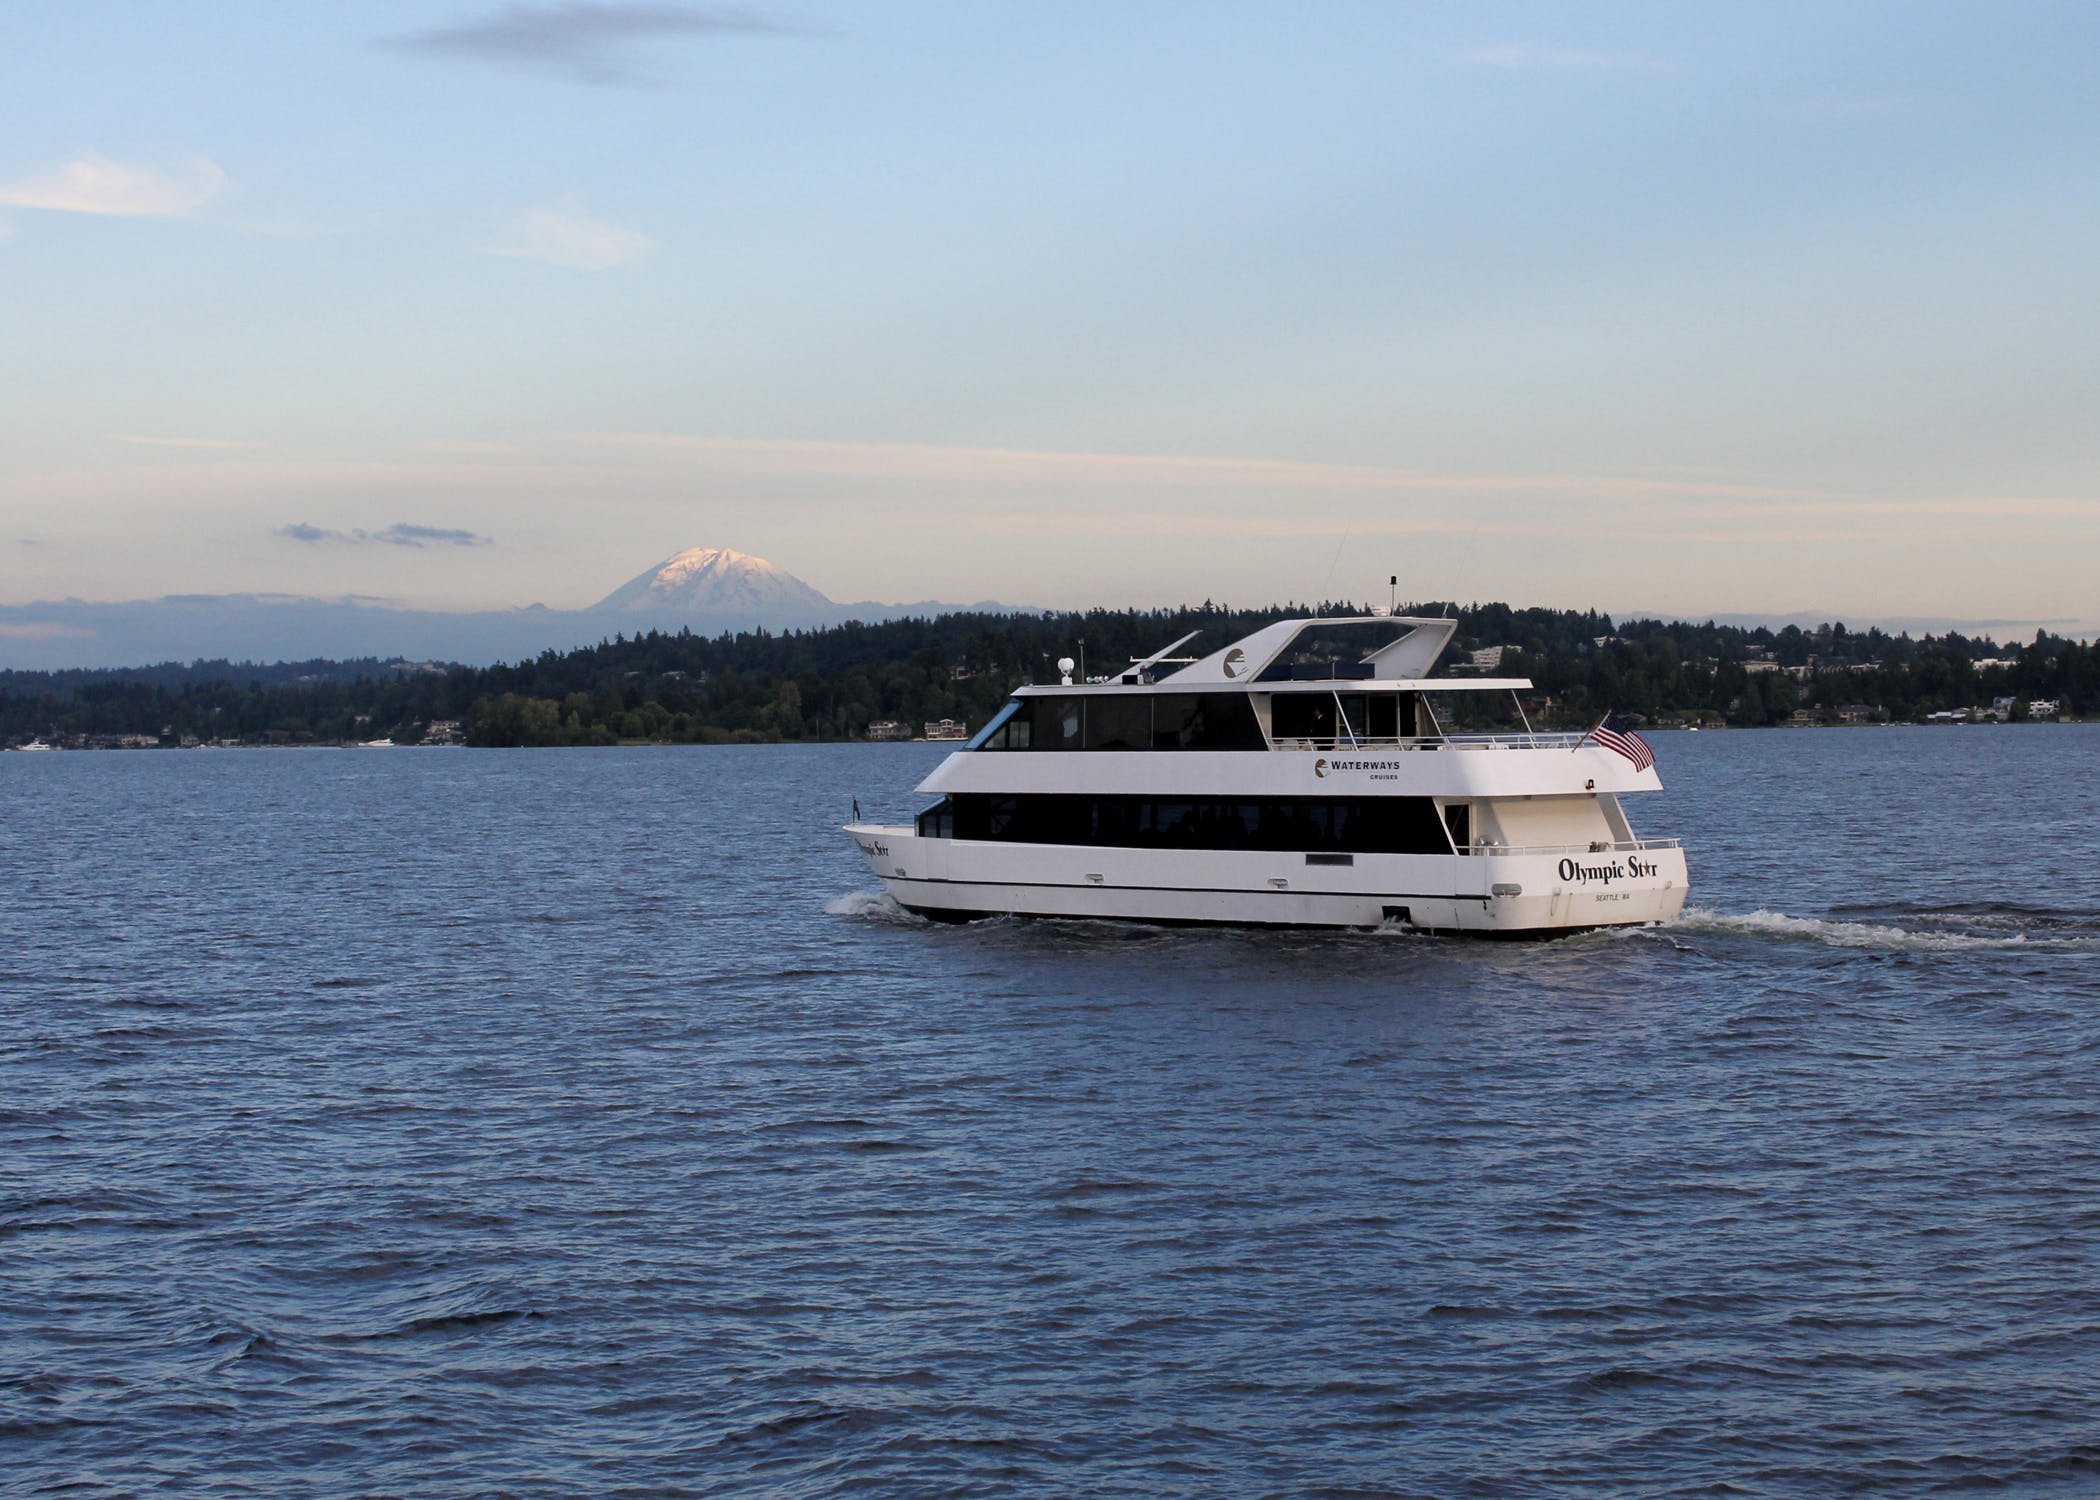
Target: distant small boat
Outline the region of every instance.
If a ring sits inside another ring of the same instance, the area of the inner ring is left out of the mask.
[[[395,742],[389,738],[380,738],[358,743],[358,748],[396,748]]]
[[[38,738],[18,747],[22,751],[52,751],[58,748]]]

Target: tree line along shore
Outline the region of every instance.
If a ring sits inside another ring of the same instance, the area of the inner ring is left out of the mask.
[[[258,665],[205,662],[107,670],[0,672],[0,743],[172,745],[455,742],[485,747],[850,740],[909,736],[937,720],[980,726],[1017,684],[1055,681],[1057,658],[1078,655],[1100,676],[1194,629],[1207,650],[1285,616],[1357,612],[1344,604],[1236,610],[1208,604],[1173,609],[1047,614],[958,614],[798,631],[710,636],[655,631],[486,669],[376,660]],[[2076,718],[2100,707],[2100,646],[2041,632],[2023,646],[1954,634],[1916,637],[1842,626],[1757,628],[1649,620],[1616,622],[1597,612],[1429,603],[1402,612],[1456,615],[1459,630],[1438,674],[1531,678],[1523,709],[1537,727],[1586,727],[1611,710],[1651,727],[1930,721],[1933,717]]]

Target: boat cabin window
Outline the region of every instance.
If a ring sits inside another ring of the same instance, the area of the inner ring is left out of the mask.
[[[1024,700],[1009,700],[966,748],[971,750],[992,749],[1027,749],[1031,744],[1032,719],[1023,713]]]
[[[1006,795],[958,793],[921,818],[921,827],[952,804],[953,837],[962,840],[1115,847],[1308,852],[1451,854],[1452,845],[1432,798],[1416,797],[1236,799],[1057,794]]]
[[[1277,693],[1271,699],[1271,729],[1278,740],[1390,740],[1414,733],[1413,693],[1310,692]]]
[[[1249,698],[1244,694],[1154,694],[1152,744],[1157,749],[1203,750],[1265,750],[1267,746]]]
[[[1037,750],[1266,750],[1268,746],[1246,693],[1193,694],[1123,693],[1043,695],[1016,700],[987,729],[973,748]]]
[[[1423,694],[1424,705],[1445,734],[1503,733],[1524,728],[1525,722],[1514,691],[1436,690]]]
[[[1330,740],[1338,736],[1338,727],[1335,699],[1330,693],[1277,693],[1271,699],[1271,726],[1273,735],[1279,740],[1309,739]]]
[[[1100,695],[1083,699],[1084,721],[1083,743],[1086,749],[1137,750],[1150,748],[1152,741],[1152,706],[1149,695],[1128,694],[1124,695]]]
[[[954,834],[954,820],[951,799],[943,798],[931,807],[921,812],[916,819],[916,831],[919,837],[938,838],[952,838]]]
[[[1033,726],[1033,748],[1045,750],[1078,749],[1082,747],[1083,700],[1075,696],[1026,699]]]

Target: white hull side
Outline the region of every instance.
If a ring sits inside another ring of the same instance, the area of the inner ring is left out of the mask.
[[[1167,850],[1038,845],[922,838],[907,826],[852,825],[847,830],[899,905],[933,915],[1003,914],[1225,924],[1373,927],[1390,922],[1433,931],[1493,934],[1543,933],[1661,922],[1677,916],[1685,901],[1688,877],[1681,848],[1591,853],[1523,853],[1459,855],[1356,854],[1349,865],[1311,864],[1304,853]]]

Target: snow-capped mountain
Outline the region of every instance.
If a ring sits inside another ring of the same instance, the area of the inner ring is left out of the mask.
[[[763,617],[782,623],[831,617],[838,610],[833,601],[810,585],[761,558],[728,549],[699,547],[682,551],[633,579],[600,601],[593,609],[658,616],[705,616],[730,615]]]

